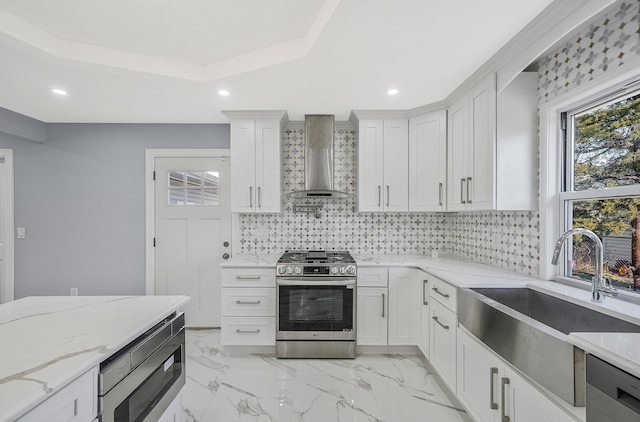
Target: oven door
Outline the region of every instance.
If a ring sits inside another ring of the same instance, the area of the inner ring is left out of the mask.
[[[181,330],[157,350],[100,399],[100,422],[146,422],[157,421],[178,394],[185,384],[186,379],[185,366],[185,336],[184,329]]]
[[[316,278],[315,280],[298,279],[294,280],[277,279],[277,340],[355,340],[356,336],[356,304],[355,300],[356,296],[355,279],[325,280],[320,281]]]

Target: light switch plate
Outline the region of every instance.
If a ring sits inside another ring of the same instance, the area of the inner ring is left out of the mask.
[[[17,238],[20,239],[25,239],[26,237],[26,231],[24,227],[18,227],[17,230]]]

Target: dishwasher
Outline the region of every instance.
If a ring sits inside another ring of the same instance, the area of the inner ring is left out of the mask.
[[[640,422],[640,379],[602,360],[591,355],[587,355],[586,362],[586,377],[587,381],[586,394],[586,422]]]

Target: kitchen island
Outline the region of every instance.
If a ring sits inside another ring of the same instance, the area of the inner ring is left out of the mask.
[[[0,349],[0,421],[12,421],[19,418],[101,363],[163,319],[179,309],[190,300],[187,296],[92,296],[48,297],[29,297],[0,305],[0,338],[2,342]]]

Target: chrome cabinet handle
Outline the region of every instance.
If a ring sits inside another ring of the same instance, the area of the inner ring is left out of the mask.
[[[439,183],[439,205],[442,206],[443,204],[443,183]]]
[[[443,328],[446,330],[449,330],[449,326],[443,324],[439,321],[437,316],[433,316],[432,319]]]
[[[466,180],[465,178],[461,178],[460,193],[460,200],[461,204],[465,204],[466,202],[464,198],[464,193],[465,189],[464,186],[466,182]]]
[[[440,291],[439,291],[437,287],[433,287],[432,290],[436,293],[444,297],[445,298],[449,298],[450,296],[449,294],[443,293]]]
[[[262,331],[260,329],[252,330],[244,330],[236,329],[236,331],[235,332],[240,334],[258,334]]]
[[[494,410],[499,408],[498,404],[495,401],[494,394],[493,381],[494,375],[498,375],[498,368],[496,367],[491,367],[490,370],[490,409]]]
[[[505,386],[510,384],[510,382],[509,378],[503,377],[501,380],[501,403],[502,407],[501,414],[501,422],[510,422],[510,417],[506,415],[506,404],[505,402],[506,390]]]
[[[259,208],[261,208],[261,188],[259,185],[257,188],[257,203]]]
[[[386,186],[387,196],[386,194],[387,198],[387,201],[386,206],[389,207],[390,203],[390,186],[388,185]]]
[[[249,204],[251,209],[253,206],[253,188],[251,185],[249,188],[250,195],[249,193],[250,204]]]
[[[427,301],[428,293],[427,295],[428,287],[428,279],[424,279],[426,280],[423,280],[423,305],[428,305],[428,299]]]
[[[381,205],[381,187],[382,186],[378,185],[378,207],[382,206]]]
[[[466,190],[467,203],[471,205],[472,201],[470,193],[471,187],[472,177],[467,177]]]
[[[258,305],[262,302],[260,300],[256,301],[242,301],[238,300],[237,299],[236,304],[241,305]]]
[[[382,318],[385,318],[385,295],[383,292],[382,297],[382,315],[381,313]]]
[[[235,279],[240,280],[257,280],[261,279],[261,276],[244,276],[240,275],[235,277],[237,278]]]

